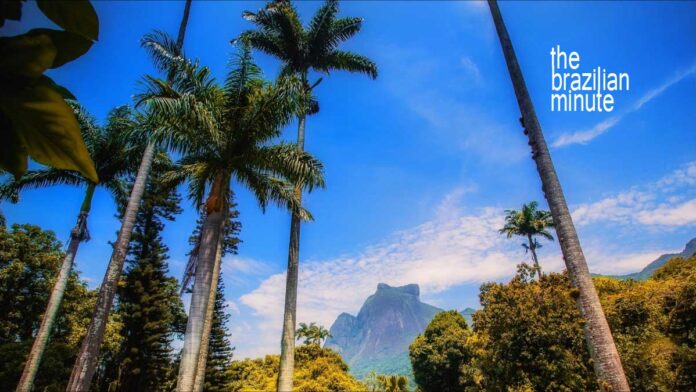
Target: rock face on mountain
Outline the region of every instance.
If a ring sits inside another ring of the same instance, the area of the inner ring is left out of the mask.
[[[614,277],[621,279],[625,279],[644,280],[649,278],[653,272],[663,265],[672,258],[677,257],[681,257],[686,258],[690,257],[696,253],[696,238],[692,238],[686,245],[684,249],[681,253],[673,254],[666,254],[662,255],[652,262],[647,265],[644,269],[639,272]]]
[[[398,287],[393,287],[380,282],[377,287],[377,291],[366,300],[356,317],[347,313],[341,313],[330,329],[331,337],[325,342],[325,347],[333,349],[340,353],[349,366],[352,374],[359,378],[366,376],[371,370],[381,373],[402,374],[411,374],[411,369],[408,354],[408,347],[415,337],[422,332],[431,320],[441,309],[421,302],[419,296],[419,286],[414,284]]]

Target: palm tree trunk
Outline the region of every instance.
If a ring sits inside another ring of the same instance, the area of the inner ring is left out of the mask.
[[[99,295],[91,321],[74,365],[67,388],[67,392],[85,391],[89,389],[96,367],[99,349],[115,294],[117,284],[120,278],[135,220],[142,198],[154,155],[155,146],[153,142],[148,142],[142,158],[128,202],[122,223],[112,255],[100,290]],[[187,0],[179,30],[177,44],[178,48],[182,47],[191,7],[191,0]]]
[[[549,152],[510,39],[500,13],[496,0],[489,0],[489,5],[522,116],[522,122],[532,148],[532,156],[535,161],[542,183],[542,188],[548,203],[553,219],[566,266],[573,287],[579,291],[578,304],[581,315],[585,320],[584,333],[600,387],[605,391],[622,392],[630,390],[623,368],[589,271],[566,201]]]
[[[534,241],[534,240],[530,234],[528,234],[528,240],[529,244],[528,246],[531,253],[534,264],[539,278],[541,278],[542,274],[540,264],[539,264],[536,252],[536,245]]]
[[[284,310],[283,327],[281,341],[281,350],[277,388],[277,392],[287,392],[292,391],[293,384],[296,318],[298,287],[299,259],[301,219],[297,211],[292,211],[290,234]],[[306,114],[302,114],[298,120],[298,129],[297,146],[301,151],[304,147]],[[295,195],[301,204],[302,194],[299,183],[294,189]],[[306,74],[303,79],[306,85]]]
[[[227,206],[226,202],[229,189],[229,176],[217,176],[213,184],[206,205],[206,216],[201,231],[198,258],[185,336],[178,377],[177,392],[190,392],[194,390],[196,376],[205,326],[205,320],[211,295],[217,250],[220,244],[222,230],[225,223],[225,213]]]
[[[222,234],[218,242],[213,273],[206,314],[204,322],[203,331],[194,384],[194,392],[202,392],[205,384],[205,374],[206,370],[210,336],[217,292],[218,282],[220,275],[223,239]]]
[[[59,309],[68,283],[75,257],[81,242],[88,239],[87,228],[87,218],[90,210],[96,184],[90,183],[87,188],[80,211],[76,225],[72,230],[70,240],[66,254],[48,302],[47,308],[24,367],[23,372],[16,390],[18,392],[30,392],[34,386],[35,377],[39,367]]]
[[[113,301],[129,244],[130,238],[142,197],[144,193],[147,179],[154,155],[154,143],[148,143],[143,156],[124,215],[116,243],[100,289],[98,298],[93,311],[93,316],[79,352],[68,384],[67,391],[88,391],[95,371],[98,357],[99,349]]]
[[[185,7],[178,33],[177,42],[177,46],[180,50],[183,46],[184,40],[190,13],[191,6],[192,0],[186,0]]]

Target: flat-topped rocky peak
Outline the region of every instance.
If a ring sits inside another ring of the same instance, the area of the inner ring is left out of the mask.
[[[394,287],[396,286],[391,286],[385,283],[378,283],[377,288],[376,294],[379,294],[381,292],[386,292],[390,291],[413,295],[419,297],[420,290],[418,284],[409,284],[402,286]]]

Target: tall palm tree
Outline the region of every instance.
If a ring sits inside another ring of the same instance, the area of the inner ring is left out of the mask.
[[[209,345],[211,329],[214,315],[215,301],[215,297],[217,293],[218,282],[220,275],[222,252],[223,254],[223,232],[218,241],[213,267],[211,287],[209,294],[208,302],[204,320],[199,353],[196,371],[194,378],[194,392],[202,392],[205,385],[205,374]]]
[[[151,140],[147,145],[142,156],[135,180],[126,206],[118,235],[99,293],[91,321],[75,362],[68,385],[68,391],[85,391],[89,389],[96,367],[99,349],[105,330],[124,263],[136,217],[145,189],[146,182],[151,168],[156,146]],[[186,0],[184,11],[179,30],[176,44],[177,54],[181,51],[189,18],[192,0]],[[147,41],[142,44],[153,53],[160,49],[155,45]],[[156,63],[161,66],[161,61]]]
[[[510,39],[497,4],[496,0],[489,0],[488,2],[522,116],[521,121],[529,140],[533,157],[542,182],[542,189],[549,206],[569,276],[573,285],[578,291],[578,303],[582,317],[585,319],[584,332],[600,387],[604,390],[615,392],[630,391],[614,341],[595,288],[558,178],[547,146]]]
[[[181,361],[177,389],[188,392],[193,390],[199,360],[205,361],[205,357],[200,355],[201,341],[204,331],[217,250],[228,206],[232,179],[250,189],[255,195],[263,209],[270,202],[287,207],[303,219],[312,218],[295,196],[292,183],[301,183],[309,190],[323,185],[323,168],[321,163],[292,144],[269,144],[280,135],[281,128],[291,120],[297,109],[296,81],[292,78],[282,78],[273,85],[262,80],[260,69],[252,62],[250,47],[242,45],[223,86],[219,87],[211,77],[209,69],[190,62],[176,69],[172,83],[151,77],[147,78],[148,92],[141,97],[166,124],[167,132],[161,132],[162,141],[182,154],[178,170],[169,176],[171,181],[189,181],[189,196],[199,205],[205,205],[205,218],[201,229],[195,276],[188,321]]]
[[[49,299],[47,307],[23,371],[17,390],[22,392],[31,390],[57,315],[80,243],[89,239],[87,221],[95,188],[100,187],[107,189],[119,199],[125,192],[121,177],[134,169],[132,162],[141,150],[124,138],[125,131],[135,123],[129,107],[119,107],[110,112],[106,127],[97,126],[94,119],[79,105],[71,102],[80,126],[82,137],[85,142],[91,158],[95,165],[100,181],[97,185],[78,172],[52,168],[47,168],[28,172],[21,177],[2,186],[0,194],[3,198],[16,196],[19,191],[29,188],[37,188],[62,184],[86,187],[76,224],[71,232],[66,254]]]
[[[550,212],[537,209],[538,205],[537,201],[524,204],[520,211],[514,210],[506,210],[505,224],[503,228],[498,231],[502,234],[506,234],[507,238],[512,238],[512,236],[525,236],[528,242],[522,244],[526,251],[530,251],[538,276],[542,276],[541,268],[538,261],[536,249],[542,246],[540,245],[535,237],[540,236],[553,241],[553,237],[547,229],[553,227],[553,220]]]
[[[297,148],[304,149],[306,116],[318,112],[318,104],[312,96],[313,89],[322,81],[321,77],[310,84],[309,77],[309,70],[327,74],[334,69],[367,74],[373,79],[377,77],[377,66],[367,57],[338,49],[339,45],[352,37],[359,32],[362,26],[362,18],[355,17],[337,18],[339,7],[337,0],[327,0],[315,14],[307,27],[303,26],[295,8],[289,0],[279,0],[268,3],[266,7],[255,13],[247,11],[242,16],[254,23],[257,29],[244,32],[240,38],[247,41],[251,46],[275,57],[283,62],[281,75],[297,75],[302,83],[303,104],[298,114]],[[280,365],[277,388],[279,392],[292,390],[294,366],[294,354],[300,233],[301,218],[293,213],[291,220],[283,327],[282,332]],[[295,191],[298,199],[302,196],[298,185]]]

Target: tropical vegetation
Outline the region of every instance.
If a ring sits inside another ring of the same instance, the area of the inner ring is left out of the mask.
[[[533,201],[523,205],[522,210],[506,210],[505,225],[498,231],[502,234],[504,234],[509,238],[516,236],[526,237],[527,242],[521,244],[525,251],[531,253],[532,259],[538,275],[542,274],[536,251],[543,246],[538,242],[537,237],[542,237],[548,240],[553,240],[553,236],[548,229],[553,227],[554,224],[550,212],[537,209],[538,205],[537,201]]]
[[[488,1],[519,109],[549,211],[540,210],[536,200],[507,212],[500,234],[522,238],[534,265],[521,264],[511,281],[484,283],[480,290],[480,307],[469,324],[459,311],[439,312],[410,345],[408,356],[414,374],[370,374],[363,380],[356,379],[339,352],[321,346],[332,333],[315,322],[297,324],[300,238],[301,223],[314,218],[303,204],[303,194],[325,186],[323,163],[304,149],[307,117],[320,112],[315,90],[332,71],[345,71],[377,78],[377,65],[368,58],[341,47],[360,32],[364,20],[358,17],[339,17],[339,1],[326,0],[305,25],[291,0],[273,0],[257,11],[241,15],[253,26],[233,40],[233,57],[223,81],[216,80],[211,69],[182,50],[192,3],[186,0],[176,41],[161,30],[148,34],[140,41],[160,75],[143,75],[134,103],[113,108],[101,126],[68,90],[43,74],[85,55],[99,35],[99,18],[88,0],[65,2],[37,0],[38,9],[62,30],[39,28],[17,36],[0,38],[0,200],[18,203],[27,189],[66,185],[84,188],[82,204],[75,207],[76,221],[64,247],[53,232],[28,224],[7,225],[0,212],[0,390],[34,391],[302,391],[354,391],[391,392],[420,391],[613,391],[696,391],[696,257],[671,259],[643,282],[591,276],[568,206],[509,35],[496,1]],[[279,355],[237,360],[228,330],[237,321],[228,314],[224,295],[223,256],[234,256],[240,243],[240,214],[234,195],[243,188],[263,211],[272,204],[290,212],[290,236]],[[97,192],[113,197],[120,225],[102,283],[91,290],[74,265],[80,245],[89,239],[88,218]],[[185,197],[195,206],[199,220],[191,229],[189,261],[181,282],[170,275],[165,227],[181,213]],[[538,254],[540,239],[553,240],[552,228],[561,248],[567,271],[542,274]],[[253,58],[254,49],[280,61],[278,76],[268,80]],[[8,20],[20,20],[24,0],[5,0],[0,7],[0,27]],[[284,141],[283,130],[297,120],[297,140]],[[186,313],[182,296],[190,293],[190,307]]]
[[[328,75],[332,71],[340,70],[363,73],[374,79],[377,75],[377,65],[366,57],[355,53],[338,49],[340,45],[358,33],[362,26],[362,18],[356,17],[336,18],[340,8],[338,0],[326,0],[314,15],[307,26],[303,26],[295,6],[288,0],[271,1],[262,9],[255,13],[248,11],[244,13],[244,18],[252,22],[257,29],[243,32],[239,40],[282,61],[280,77],[293,76],[299,78],[299,103],[296,115],[298,120],[297,149],[304,150],[306,117],[319,112],[319,104],[312,92],[322,81],[322,77],[310,82],[310,70]],[[290,390],[293,384],[295,337],[300,241],[301,216],[298,211],[292,210],[286,281],[285,303],[281,343],[280,370],[278,384],[278,392]],[[294,193],[301,203],[301,183],[295,183]]]
[[[577,289],[572,288],[567,273],[548,273],[542,280],[534,279],[534,268],[522,263],[517,274],[507,283],[489,283],[482,285],[480,295],[482,308],[473,315],[473,328],[469,327],[457,312],[441,312],[411,346],[411,359],[418,386],[425,392],[447,390],[447,385],[437,384],[442,379],[452,380],[460,391],[530,391],[534,390],[579,391],[601,390],[582,336],[583,323],[576,305]],[[696,331],[693,314],[696,272],[696,255],[688,259],[674,258],[656,271],[650,279],[641,282],[600,277],[593,278],[605,310],[625,368],[628,381],[634,391],[688,391],[694,388],[695,342],[692,337]]]

